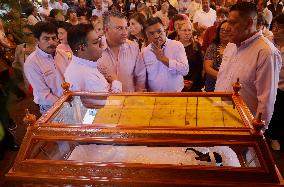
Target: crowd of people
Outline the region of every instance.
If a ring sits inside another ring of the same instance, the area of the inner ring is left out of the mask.
[[[63,93],[61,85],[64,81],[71,83],[70,89],[75,91],[106,92],[116,93],[125,92],[231,92],[233,83],[239,80],[243,87],[240,92],[243,99],[254,116],[262,112],[262,118],[265,122],[264,130],[271,140],[271,145],[274,150],[281,150],[279,141],[283,136],[284,129],[281,125],[284,121],[282,112],[284,100],[284,71],[282,59],[284,55],[284,14],[283,2],[276,0],[200,0],[124,0],[95,0],[91,1],[81,0],[76,1],[48,0],[42,0],[41,4],[33,3],[27,0],[20,0],[20,12],[12,9],[10,15],[11,19],[5,24],[0,18],[0,71],[1,104],[1,123],[5,133],[4,139],[0,145],[0,149],[10,149],[14,150],[18,148],[9,131],[14,129],[15,125],[6,108],[9,92],[14,92],[19,100],[31,93],[42,114],[50,108]],[[21,20],[19,27],[15,28],[15,20]]]

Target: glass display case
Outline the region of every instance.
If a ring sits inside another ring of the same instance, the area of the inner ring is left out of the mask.
[[[25,120],[29,126],[17,157],[13,166],[7,174],[7,178],[17,186],[187,186],[261,186],[282,185],[282,179],[277,169],[261,131],[263,124],[260,119],[254,119],[250,112],[236,90],[236,93],[127,93],[115,94],[71,92],[66,90],[64,94],[48,112],[39,119],[36,122],[30,113]]]

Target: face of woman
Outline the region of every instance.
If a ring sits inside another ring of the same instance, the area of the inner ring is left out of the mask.
[[[229,32],[230,27],[229,27],[227,22],[226,22],[222,24],[220,30],[220,37],[221,43],[228,43],[230,38],[229,39],[229,34],[230,30]]]
[[[178,33],[179,39],[185,41],[189,41],[191,40],[193,35],[192,34],[192,28],[190,24],[188,23],[184,24],[183,24],[179,30],[178,28]]]
[[[68,43],[67,40],[67,34],[66,30],[62,28],[58,28],[58,38],[61,44],[67,44]]]
[[[142,29],[142,25],[139,24],[135,19],[131,19],[129,22],[130,26],[129,25],[130,33],[130,34],[134,36],[140,33],[141,33],[143,28]]]

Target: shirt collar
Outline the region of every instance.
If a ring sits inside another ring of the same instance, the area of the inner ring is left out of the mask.
[[[102,41],[103,45],[104,45],[103,50],[107,50],[110,51],[111,49],[109,47],[107,42],[106,37],[102,37]],[[127,47],[127,44],[125,44],[129,41],[127,41],[121,45],[120,48],[120,52],[124,51]]]
[[[73,59],[72,59],[75,63],[87,66],[92,68],[96,68],[97,66],[97,62],[84,59],[80,58],[76,56],[73,56]]]
[[[42,57],[50,59],[53,59],[53,56],[52,55],[47,53],[42,50],[37,46],[36,49],[36,53],[40,55]]]
[[[263,36],[262,31],[258,31],[258,32],[254,34],[254,35],[242,42],[241,43],[240,47],[239,48],[239,49],[244,48],[245,48],[250,44],[256,40]]]

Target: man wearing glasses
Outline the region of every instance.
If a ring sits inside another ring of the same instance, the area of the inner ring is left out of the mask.
[[[110,83],[116,80],[120,81],[122,84],[122,92],[138,92],[144,91],[145,87],[145,83],[146,75],[145,67],[141,59],[139,48],[136,44],[131,41],[127,40],[128,36],[128,30],[127,21],[125,17],[122,13],[113,11],[108,11],[103,14],[104,31],[106,39],[104,49],[102,53],[102,57],[98,61],[98,67],[99,71],[103,74],[108,81]]]
[[[183,45],[181,42],[173,40],[167,39],[163,24],[160,18],[156,17],[151,17],[153,18],[148,19],[145,25],[146,34],[149,42],[151,42],[144,50],[143,56],[144,62],[146,66],[147,72],[147,76],[148,90],[152,92],[180,92],[184,87],[184,81],[183,76],[186,76],[189,70],[188,62],[185,50]]]
[[[68,32],[67,38],[71,49],[74,54],[72,60],[70,64],[67,68],[64,75],[65,76],[65,80],[71,84],[71,90],[78,91],[101,92],[121,92],[121,82],[114,80],[112,83],[111,88],[107,81],[102,74],[98,71],[97,66],[97,60],[101,57],[103,44],[100,37],[98,33],[93,29],[92,25],[80,24],[71,28]]]
[[[24,72],[27,78],[33,89],[34,102],[40,106],[40,111],[43,115],[58,99],[62,95],[63,91],[61,84],[63,80],[58,71],[55,65],[54,59],[56,48],[58,44],[57,32],[57,28],[54,24],[47,22],[39,22],[34,26],[33,33],[35,38],[38,44],[35,51],[28,56],[24,65]]]

